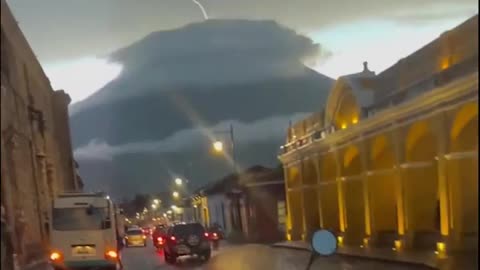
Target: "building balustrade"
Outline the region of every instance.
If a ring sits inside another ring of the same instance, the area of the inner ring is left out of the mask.
[[[454,65],[449,68],[436,73],[411,84],[404,88],[395,91],[391,94],[383,98],[379,101],[367,107],[361,109],[364,119],[372,118],[382,111],[405,103],[414,99],[420,95],[446,85],[458,78],[472,74],[478,70],[477,55],[462,62]],[[330,125],[326,127],[321,127],[318,125],[314,125],[309,133],[299,138],[295,138],[281,147],[280,154],[284,154],[319,140],[323,139],[330,134],[334,133],[336,130],[334,125]]]
[[[478,71],[478,62],[477,64],[478,54],[465,61],[454,65],[449,68],[433,74],[416,82],[415,82],[404,88],[395,91],[386,97],[366,108],[368,117],[372,117],[379,112],[386,109],[409,101],[424,93],[445,85],[451,82],[455,79]]]

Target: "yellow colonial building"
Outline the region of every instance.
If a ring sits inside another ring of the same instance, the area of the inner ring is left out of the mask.
[[[476,248],[478,242],[478,15],[451,30],[446,32],[438,38],[379,74],[369,71],[365,62],[363,72],[340,77],[333,86],[324,109],[304,120],[296,123],[289,129],[287,141],[279,157],[285,169],[288,219],[287,224],[287,239],[292,240],[307,240],[312,232],[321,227],[337,233],[340,244],[364,247],[371,246],[392,248],[396,250],[415,248],[435,250],[442,253],[448,250]]]

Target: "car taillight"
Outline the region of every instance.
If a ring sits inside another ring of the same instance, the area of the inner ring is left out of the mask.
[[[52,251],[54,252],[51,252],[49,257],[51,261],[56,262],[61,261],[62,259],[62,255],[61,253],[57,251]]]
[[[217,233],[213,233],[213,237],[217,237],[218,236]]]
[[[146,239],[146,236],[144,235],[141,237],[144,239]]]
[[[118,258],[118,254],[117,252],[113,250],[110,250],[105,253],[105,258],[111,260],[116,260]]]
[[[162,237],[158,237],[157,240],[158,243],[163,244],[164,241]]]
[[[170,239],[171,241],[175,242],[176,240],[175,236],[171,236]]]
[[[209,236],[208,232],[205,232],[204,235],[207,239]]]

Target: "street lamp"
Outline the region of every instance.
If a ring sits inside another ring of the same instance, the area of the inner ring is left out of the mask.
[[[180,178],[176,178],[175,181],[176,185],[181,186],[183,184],[183,180]]]
[[[176,191],[175,190],[172,194],[174,198],[178,198],[179,197],[179,193]]]
[[[157,207],[157,205],[156,204],[152,204],[151,206],[153,210],[154,208],[154,211]]]
[[[231,123],[229,130],[219,131],[213,132],[218,134],[219,133],[228,134],[230,138],[232,155],[232,160],[235,174],[236,173],[237,173],[238,168],[237,168],[235,151],[235,147],[234,132],[233,126]],[[217,140],[213,142],[213,149],[217,152],[223,152],[224,146],[222,141],[218,140]]]
[[[213,147],[216,152],[223,152],[223,142],[219,141],[215,141],[213,144]]]
[[[160,200],[156,199],[153,200],[154,204],[158,205],[160,202]]]

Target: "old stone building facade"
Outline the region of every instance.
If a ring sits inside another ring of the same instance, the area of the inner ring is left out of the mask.
[[[18,25],[5,1],[1,0],[1,202],[5,210],[6,219],[20,264],[25,264],[42,258],[48,241],[49,208],[53,197],[60,192],[77,190],[82,186],[78,179],[73,158],[68,119],[68,106],[71,98],[63,91],[53,91],[48,79]]]

